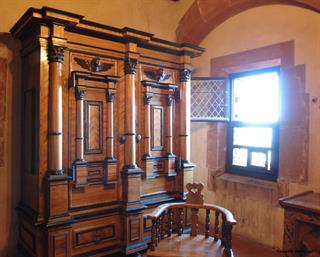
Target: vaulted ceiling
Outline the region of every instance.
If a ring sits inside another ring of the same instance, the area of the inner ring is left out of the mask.
[[[266,5],[277,4],[282,4],[300,7],[312,10],[316,12],[320,12],[320,0],[246,0],[195,0],[180,21],[176,31],[177,41],[180,42],[185,42],[199,44],[210,31],[231,17],[239,13],[252,8]]]

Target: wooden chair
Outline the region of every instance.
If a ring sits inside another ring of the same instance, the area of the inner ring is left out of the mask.
[[[232,246],[232,226],[237,223],[231,212],[224,208],[217,205],[209,204],[204,203],[203,196],[201,192],[205,186],[201,183],[187,184],[188,191],[186,203],[174,203],[164,204],[160,206],[151,213],[147,215],[147,218],[152,220],[151,241],[150,247],[147,253],[148,257],[211,257],[218,257],[222,256],[233,257]],[[191,229],[190,234],[183,234],[184,218],[184,211],[190,209],[191,211]],[[205,216],[204,235],[199,235],[199,209],[205,209]],[[211,234],[210,232],[210,215],[213,211],[214,226]],[[213,233],[213,237],[209,236]]]

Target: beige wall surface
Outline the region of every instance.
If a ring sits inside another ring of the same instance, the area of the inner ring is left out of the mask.
[[[314,12],[300,8],[278,5],[250,9],[231,18],[209,33],[200,45],[206,48],[205,54],[193,61],[194,69],[193,76],[210,76],[210,60],[214,58],[287,41],[294,40],[295,56],[294,65],[306,65],[306,93],[310,94],[310,99],[320,98],[319,74],[320,66],[320,15]],[[255,195],[235,194],[237,187],[243,186],[239,182],[233,183],[233,187],[226,183],[214,192],[209,184],[211,180],[206,159],[210,158],[208,149],[212,147],[214,137],[208,138],[218,127],[209,123],[199,123],[192,122],[191,142],[192,148],[191,157],[196,166],[195,180],[202,181],[207,184],[205,199],[225,206],[233,211],[238,221],[235,232],[273,247],[281,248],[283,233],[283,210],[273,201],[268,201],[267,193],[277,187],[277,183],[266,185],[271,189]],[[320,163],[319,159],[320,145],[320,108],[319,101],[314,103],[310,102],[309,133],[308,182],[303,184],[289,183],[289,195],[311,189],[320,193]],[[244,182],[244,188],[253,186]],[[260,188],[256,184],[255,191]]]
[[[194,0],[184,0],[176,2],[169,0],[0,0],[1,19],[0,26],[0,32],[8,32],[15,23],[29,7],[39,8],[46,6],[86,16],[85,19],[107,25],[121,28],[126,26],[147,32],[152,33],[157,37],[173,41],[175,40],[175,30],[180,19]]]
[[[6,78],[6,112],[4,124],[0,124],[0,126],[4,126],[4,165],[0,167],[0,256],[5,257],[9,249],[14,249],[17,236],[17,230],[18,224],[15,209],[18,203],[20,196],[20,151],[21,115],[20,117],[21,109],[20,74],[19,43],[11,38],[10,35],[0,35],[0,58],[6,59],[8,63]]]
[[[193,0],[185,0],[177,2],[165,0],[67,0],[0,0],[0,8],[1,12],[0,23],[0,36],[0,58],[4,58],[8,60],[7,88],[6,92],[7,96],[6,113],[5,130],[5,166],[0,168],[0,257],[15,256],[13,252],[16,246],[17,230],[18,223],[15,209],[20,198],[20,137],[21,90],[20,89],[20,69],[19,42],[11,38],[8,32],[15,23],[29,7],[39,8],[46,6],[82,15],[88,20],[120,28],[125,26],[152,33],[157,37],[173,41],[175,40],[175,29],[179,20],[191,4]]]

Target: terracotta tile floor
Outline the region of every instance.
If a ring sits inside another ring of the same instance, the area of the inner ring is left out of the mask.
[[[282,257],[283,255],[270,248],[252,241],[245,239],[243,239],[237,236],[234,236],[233,240],[233,244],[234,256],[237,257]]]
[[[234,236],[233,239],[233,245],[234,257],[282,257],[283,255],[270,248],[247,239],[240,238],[239,236]],[[145,253],[144,255],[143,253],[142,257],[146,257]]]

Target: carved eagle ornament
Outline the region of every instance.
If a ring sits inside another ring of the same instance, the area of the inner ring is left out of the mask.
[[[76,62],[78,64],[83,68],[92,72],[100,72],[109,70],[113,65],[109,63],[103,62],[102,62],[100,58],[96,57],[91,60],[92,61],[82,59],[77,57],[73,58]]]
[[[148,70],[144,71],[146,76],[151,79],[160,82],[158,81],[163,81],[168,79],[172,76],[170,74],[166,74],[164,70],[161,68],[155,71],[153,70]]]

